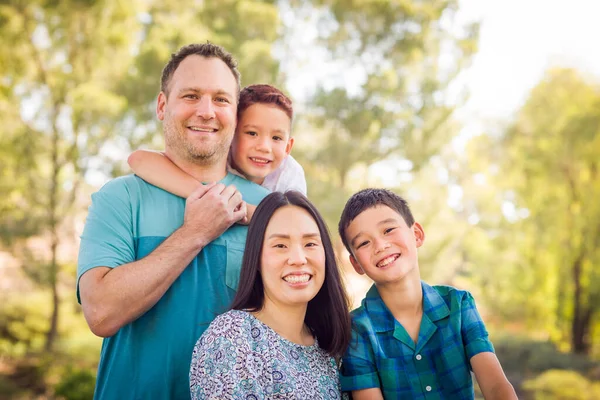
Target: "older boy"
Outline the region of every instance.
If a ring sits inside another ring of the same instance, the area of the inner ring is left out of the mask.
[[[360,307],[352,312],[353,331],[351,343],[342,361],[342,390],[352,392],[353,399],[474,399],[474,393],[470,370],[472,370],[486,399],[517,399],[514,389],[506,378],[489,339],[488,334],[470,293],[447,286],[431,286],[420,280],[417,249],[423,244],[425,237],[423,228],[415,221],[406,201],[389,190],[381,189],[365,189],[352,196],[344,208],[339,225],[339,232],[345,246],[350,253],[350,261],[358,274],[367,274],[375,283],[367,294]]]

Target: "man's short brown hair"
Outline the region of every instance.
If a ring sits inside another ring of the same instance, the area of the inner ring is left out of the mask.
[[[237,66],[237,62],[232,55],[220,46],[207,42],[200,44],[190,44],[181,48],[175,53],[171,55],[171,58],[164,68],[161,77],[161,90],[168,98],[169,92],[169,84],[176,70],[181,62],[190,55],[197,55],[208,58],[218,58],[228,66],[235,78],[237,83],[237,91],[236,95],[239,96],[241,78]]]

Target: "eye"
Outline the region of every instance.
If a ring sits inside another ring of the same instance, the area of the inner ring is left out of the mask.
[[[283,139],[283,138],[279,136],[275,136],[274,135],[273,140],[278,141],[282,141]]]
[[[384,230],[384,234],[385,234],[389,233],[397,228],[393,227],[392,228],[388,228]]]
[[[306,244],[305,247],[317,247],[318,245],[318,243],[314,242],[310,242]]]
[[[286,248],[287,247],[283,244],[276,244],[272,247],[282,249]]]
[[[187,94],[183,96],[184,98],[189,99],[197,99],[198,97],[197,95],[193,94]]]
[[[356,247],[356,249],[361,249],[359,248],[366,246],[369,242],[367,241],[366,241],[359,243]]]
[[[246,131],[245,133],[248,135],[253,136],[257,136],[257,133],[253,131]]]
[[[225,103],[229,103],[229,100],[227,98],[223,97],[217,97],[215,100],[218,102]]]

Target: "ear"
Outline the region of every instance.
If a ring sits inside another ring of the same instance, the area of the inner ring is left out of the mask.
[[[294,138],[292,137],[290,137],[287,142],[285,150],[287,156],[288,155],[289,155],[292,149],[294,142]]]
[[[354,257],[355,256],[351,255],[350,254],[349,259],[354,269],[358,274],[363,275],[366,273],[364,271],[358,262]]]
[[[417,222],[415,222],[412,227],[415,238],[416,243],[416,247],[420,247],[423,245],[425,238],[425,234],[422,226]]]
[[[164,120],[165,109],[167,100],[167,96],[161,91],[158,96],[156,109],[156,113],[157,117],[160,121]]]

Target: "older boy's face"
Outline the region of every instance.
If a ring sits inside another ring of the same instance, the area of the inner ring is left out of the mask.
[[[409,274],[419,274],[417,248],[422,245],[425,237],[424,232],[420,224],[416,223],[411,227],[407,226],[402,216],[392,209],[386,206],[377,206],[364,211],[353,220],[346,230],[346,236],[350,244],[351,251],[350,260],[355,270],[360,274],[367,274],[375,283],[382,284],[400,281]]]

